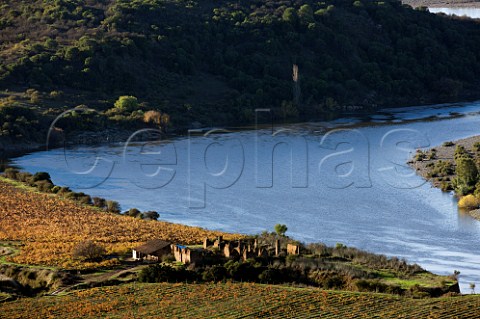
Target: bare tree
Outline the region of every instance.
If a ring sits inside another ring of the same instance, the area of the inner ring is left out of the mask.
[[[90,240],[85,241],[81,242],[75,246],[73,253],[73,257],[77,259],[80,259],[88,261],[98,260],[102,259],[106,252],[105,248],[102,246],[97,244]]]

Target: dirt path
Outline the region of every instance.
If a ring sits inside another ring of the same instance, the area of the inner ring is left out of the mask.
[[[113,270],[100,274],[90,274],[81,276],[81,281],[75,284],[63,287],[60,288],[50,294],[53,296],[58,295],[72,289],[76,287],[88,285],[95,284],[97,285],[110,280],[119,278],[125,275],[136,272],[148,266],[143,264],[141,265],[134,265],[127,268]]]

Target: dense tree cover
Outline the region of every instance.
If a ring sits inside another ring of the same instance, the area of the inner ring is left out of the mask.
[[[399,1],[351,1],[329,0],[325,2],[301,1],[238,0],[233,1],[155,0],[57,0],[53,1],[29,0],[18,1],[6,0],[0,7],[0,78],[2,86],[33,86],[45,91],[64,87],[108,96],[133,95],[162,107],[177,125],[187,125],[195,120],[205,124],[253,122],[253,109],[257,107],[273,107],[280,118],[293,119],[300,117],[316,118],[328,113],[338,114],[348,105],[360,106],[368,110],[381,106],[441,102],[477,97],[480,49],[480,29],[476,22],[438,16],[402,5]],[[292,64],[298,65],[301,95],[297,102],[293,97]]]
[[[455,190],[457,194],[462,196],[474,192],[479,181],[479,177],[477,165],[472,155],[461,145],[457,145],[455,150],[454,157],[456,168],[455,172],[456,176],[452,182]]]

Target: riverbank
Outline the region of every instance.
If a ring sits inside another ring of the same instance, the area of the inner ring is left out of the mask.
[[[144,220],[120,214],[108,213],[87,205],[63,198],[56,194],[41,192],[37,189],[5,178],[0,178],[0,223],[5,226],[0,231],[0,246],[5,246],[6,254],[0,263],[18,267],[47,267],[54,270],[75,271],[102,271],[118,269],[130,263],[131,249],[148,240],[158,238],[173,243],[197,245],[207,238],[214,238],[221,236],[226,240],[240,240],[244,235],[227,233],[153,220]],[[278,255],[274,257],[258,256],[250,256],[258,264],[262,262],[275,263],[286,273],[296,274],[295,280],[279,281],[272,277],[270,282],[290,284],[294,283],[329,289],[360,291],[373,291],[417,297],[436,297],[450,293],[456,294],[460,293],[456,275],[442,276],[431,273],[414,264],[408,264],[403,260],[370,253],[339,244],[335,247],[328,247],[322,244],[313,244],[309,245],[297,244],[302,246],[306,254],[294,256]],[[72,252],[81,242],[92,241],[105,248],[106,256],[102,261],[84,261],[74,258]],[[259,275],[254,277],[251,272],[235,279],[240,281],[269,282]],[[253,237],[263,244],[277,236],[267,232]],[[219,258],[220,263],[201,268],[191,265],[194,271],[208,271],[209,267],[227,267],[222,264],[230,261]],[[303,275],[297,270],[301,268],[309,269],[309,276]],[[241,261],[237,258],[236,262],[247,266],[253,263],[248,260]],[[265,270],[259,266],[250,271]],[[294,240],[281,236],[279,240],[288,240]],[[49,218],[44,218],[47,211]]]
[[[480,155],[477,149],[480,142],[480,136],[473,136],[471,137],[454,141],[445,142],[441,145],[425,151],[418,151],[412,160],[407,163],[415,169],[417,174],[430,182],[433,186],[441,189],[444,191],[453,191],[452,182],[456,177],[455,150],[459,147],[463,147],[470,156],[476,161],[480,160]],[[462,209],[461,211],[469,215],[478,220],[480,220],[480,209]]]
[[[402,3],[412,6],[413,8],[422,7],[426,7],[447,8],[480,8],[480,2],[469,0],[461,0],[453,2],[449,0],[403,0]]]

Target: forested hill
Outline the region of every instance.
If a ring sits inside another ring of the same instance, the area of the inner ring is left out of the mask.
[[[480,25],[474,21],[456,20],[403,6],[399,1],[335,0],[318,1],[228,0],[5,0],[0,6],[0,76],[2,88],[13,90],[33,88],[46,93],[56,90],[94,97],[101,101],[114,101],[119,95],[133,95],[169,113],[173,123],[187,124],[197,120],[207,125],[214,122],[224,124],[254,121],[252,109],[258,107],[272,107],[283,117],[317,118],[324,112],[341,112],[342,106],[361,106],[368,109],[384,106],[436,103],[480,97]],[[293,63],[299,67],[299,94],[295,99],[292,70]]]

